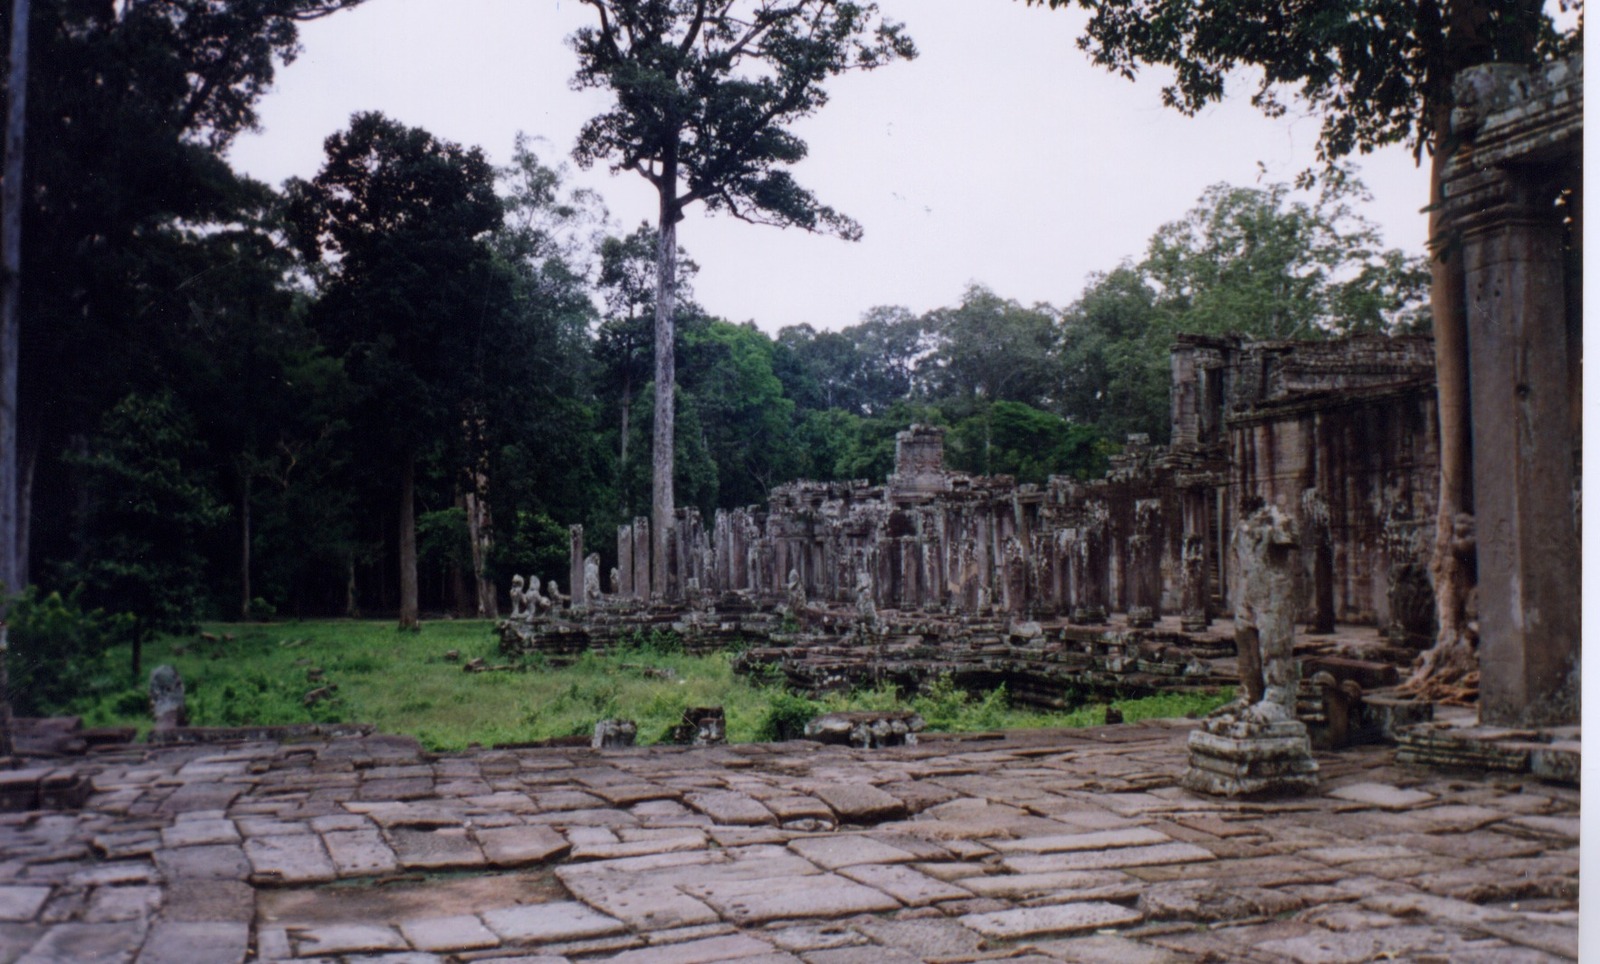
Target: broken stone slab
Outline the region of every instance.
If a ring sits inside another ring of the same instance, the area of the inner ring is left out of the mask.
[[[574,900],[546,903],[534,903],[486,911],[481,915],[484,923],[504,940],[529,943],[549,943],[580,940],[619,934],[627,929],[621,922]]]
[[[730,825],[775,825],[777,820],[773,813],[752,797],[736,791],[712,791],[700,793],[687,793],[683,800],[690,806],[709,817],[717,824]]]
[[[706,902],[726,920],[741,925],[761,924],[777,920],[816,917],[836,918],[897,910],[902,906],[898,901],[879,890],[831,873],[818,875],[695,882],[680,885],[683,891]]]
[[[1437,799],[1433,794],[1418,790],[1407,790],[1390,785],[1365,782],[1345,786],[1328,792],[1327,796],[1389,810],[1405,810],[1433,802]]]
[[[197,961],[214,962],[218,964],[236,964],[245,960],[249,950],[250,928],[247,922],[195,921],[172,921],[164,920],[154,924],[139,953],[136,964],[190,964]]]
[[[827,783],[811,786],[811,792],[837,814],[841,823],[870,824],[899,819],[909,815],[905,804],[896,797],[870,784],[862,783]]]
[[[545,862],[565,855],[572,848],[567,838],[549,827],[541,826],[509,826],[493,828],[476,828],[472,831],[489,863],[501,867],[511,867]]]
[[[1104,902],[1082,902],[970,915],[960,918],[961,923],[988,937],[1006,940],[1055,933],[1068,933],[1129,925],[1142,921],[1144,915],[1136,910]]]
[[[403,921],[399,924],[400,932],[419,951],[444,953],[497,947],[501,942],[500,937],[486,927],[476,915],[465,914]]]

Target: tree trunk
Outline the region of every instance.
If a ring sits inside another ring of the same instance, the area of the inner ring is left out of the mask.
[[[658,187],[661,197],[657,259],[657,278],[654,357],[655,361],[655,396],[652,458],[652,593],[665,597],[667,591],[668,541],[674,514],[674,420],[675,372],[674,333],[676,253],[675,229],[678,216],[675,201],[676,170],[669,163]]]
[[[19,474],[16,519],[17,530],[16,537],[17,549],[15,573],[19,586],[25,587],[30,583],[31,559],[31,517],[32,495],[38,456],[38,443],[30,437],[32,433],[19,428],[20,447],[19,458]]]
[[[240,535],[240,620],[247,620],[251,618],[252,589],[251,576],[251,551],[252,547],[251,524],[252,480],[249,472],[241,470]]]
[[[5,128],[3,185],[0,189],[0,590],[11,594],[22,590],[17,551],[21,540],[19,522],[18,359],[20,336],[21,239],[28,56],[29,0],[13,0],[7,89],[9,93]],[[0,618],[4,617],[5,603],[0,596]],[[9,727],[0,738],[9,744]]]
[[[1430,168],[1430,244],[1434,246],[1430,295],[1435,350],[1440,471],[1434,549],[1430,565],[1436,604],[1437,634],[1434,646],[1420,656],[1404,689],[1426,698],[1466,696],[1466,688],[1473,688],[1477,668],[1476,639],[1467,621],[1467,601],[1475,583],[1470,541],[1472,502],[1471,437],[1464,273],[1461,254],[1447,243],[1448,226],[1441,212],[1442,178],[1450,153],[1439,145],[1448,135],[1448,105],[1435,110],[1436,141]]]
[[[399,628],[403,630],[420,630],[414,501],[415,455],[408,453],[403,457],[399,511],[399,585],[400,591]]]
[[[497,594],[494,585],[486,574],[486,562],[492,550],[493,540],[486,499],[483,495],[487,480],[479,473],[474,479],[478,492],[463,493],[462,503],[467,518],[473,575],[476,615],[480,618],[498,618]]]

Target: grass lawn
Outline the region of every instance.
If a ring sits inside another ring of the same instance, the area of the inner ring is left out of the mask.
[[[1103,710],[1097,704],[1059,715],[1008,707],[1003,691],[971,696],[941,680],[907,702],[889,689],[862,691],[816,703],[732,674],[730,653],[691,657],[669,651],[671,646],[648,645],[604,657],[586,655],[567,667],[549,667],[536,658],[518,661],[513,671],[466,673],[461,664],[478,656],[491,665],[503,664],[490,620],[428,621],[419,632],[399,632],[392,622],[331,620],[256,624],[217,624],[204,627],[213,640],[197,635],[160,638],[144,648],[145,671],[164,662],[175,665],[185,683],[191,724],[215,726],[323,722],[369,722],[385,732],[413,734],[428,748],[442,750],[588,734],[599,719],[620,716],[638,721],[640,743],[659,742],[689,706],[723,706],[729,739],[735,743],[768,738],[824,709],[881,709],[908,705],[922,714],[933,731],[962,731],[1092,725],[1103,721]],[[83,714],[87,725],[150,725],[143,686],[119,691],[72,710]],[[1127,720],[1202,713],[1232,697],[1227,693],[1209,697],[1178,694],[1117,702]],[[306,693],[323,686],[336,687],[327,698],[305,706]],[[113,666],[128,667],[128,652],[112,653]],[[460,652],[459,663],[444,658],[450,649]]]

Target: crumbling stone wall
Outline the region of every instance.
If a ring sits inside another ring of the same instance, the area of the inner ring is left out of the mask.
[[[1247,502],[1257,498],[1296,515],[1315,504],[1332,552],[1306,562],[1307,600],[1329,599],[1340,622],[1389,622],[1394,545],[1406,545],[1425,563],[1428,541],[1394,533],[1430,518],[1437,461],[1433,408],[1431,342],[1425,338],[1356,337],[1309,344],[1191,336],[1181,338],[1173,354],[1173,446],[1161,447],[1134,436],[1103,479],[1087,482],[1057,477],[1044,486],[1019,485],[1009,476],[973,477],[943,467],[943,428],[915,425],[897,437],[897,466],[887,482],[794,482],[774,489],[767,506],[718,511],[709,528],[694,509],[680,509],[669,539],[669,599],[692,604],[694,594],[748,593],[763,606],[782,607],[791,571],[809,601],[851,607],[863,591],[879,609],[1098,621],[1108,612],[1179,613],[1196,628],[1231,605],[1225,536]],[[648,585],[649,543],[637,522],[618,531],[619,572],[629,573],[635,597]],[[1312,591],[1312,573],[1332,583],[1331,594]]]

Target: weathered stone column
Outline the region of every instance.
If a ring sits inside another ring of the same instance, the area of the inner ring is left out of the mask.
[[[1145,628],[1152,626],[1160,616],[1161,577],[1160,570],[1161,542],[1161,500],[1154,498],[1136,500],[1134,507],[1134,529],[1128,542],[1129,556],[1128,619],[1130,625]]]
[[[574,610],[588,609],[587,594],[585,588],[585,562],[583,536],[583,525],[572,523],[569,527],[570,545],[569,586],[570,601],[569,607]]]
[[[1306,567],[1310,577],[1311,613],[1309,632],[1317,634],[1331,634],[1336,629],[1333,544],[1328,504],[1316,488],[1307,488],[1301,493],[1300,524],[1303,547],[1307,556]]]
[[[642,602],[648,602],[651,597],[651,559],[652,547],[649,517],[641,516],[635,518],[633,524],[633,578],[632,583],[635,598]]]
[[[617,533],[617,583],[612,589],[619,598],[626,599],[633,597],[633,535],[631,525],[624,524],[618,526]]]
[[[1582,189],[1576,169],[1581,150],[1582,80],[1580,61],[1531,68],[1494,65],[1465,72],[1458,81],[1455,133],[1471,144],[1447,175],[1447,209],[1459,234],[1466,282],[1477,552],[1481,723],[1515,727],[1573,724],[1579,722],[1581,561],[1573,501],[1575,440],[1572,421],[1573,391],[1564,269],[1562,209],[1556,203],[1562,188]]]

